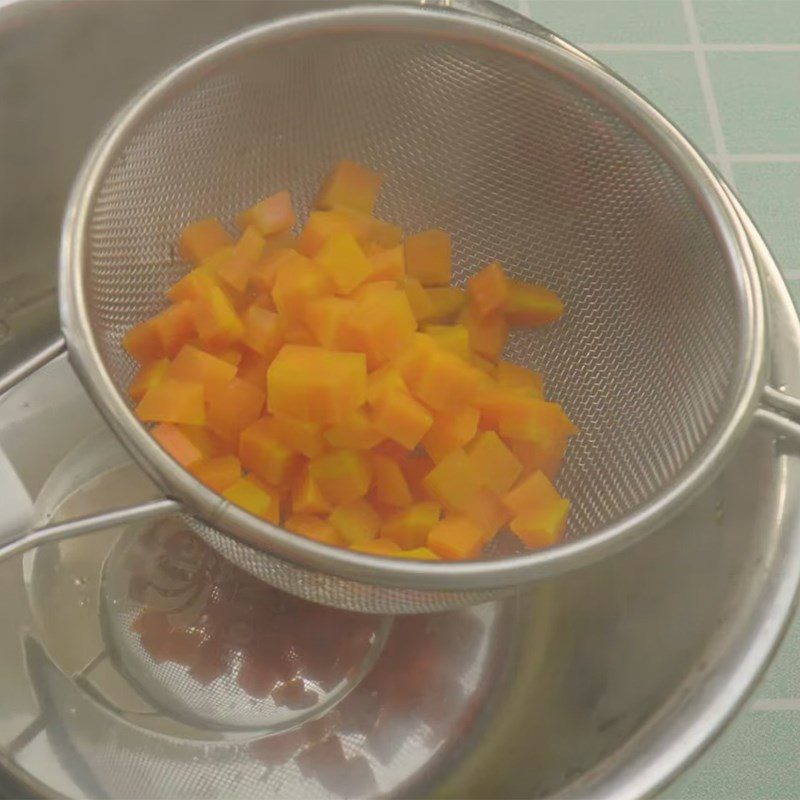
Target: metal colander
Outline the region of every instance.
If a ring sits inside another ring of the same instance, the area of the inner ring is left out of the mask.
[[[633,90],[580,52],[539,29],[525,31],[458,12],[407,7],[363,7],[325,11],[268,23],[226,40],[172,71],[127,106],[99,141],[76,185],[65,222],[62,262],[62,319],[72,361],[94,400],[123,442],[168,495],[181,503],[196,531],[233,562],[285,591],[351,610],[399,613],[427,611],[484,600],[534,579],[590,562],[655,527],[720,467],[734,440],[750,420],[763,382],[764,329],[759,280],[745,235],[718,180],[680,135]],[[454,281],[462,286],[475,270],[498,258],[513,278],[546,284],[563,297],[568,312],[558,326],[514,332],[504,357],[545,373],[549,397],[560,402],[583,431],[571,444],[559,488],[574,504],[566,542],[541,552],[491,553],[479,561],[454,564],[395,561],[331,548],[281,530],[227,503],[193,479],[163,452],[132,414],[126,390],[136,366],[120,346],[126,330],[165,307],[164,290],[188,270],[176,255],[177,234],[190,221],[213,214],[229,222],[238,211],[282,187],[291,189],[301,216],[309,210],[315,189],[333,164],[344,157],[360,161],[387,176],[377,214],[411,232],[440,226],[454,235]]]

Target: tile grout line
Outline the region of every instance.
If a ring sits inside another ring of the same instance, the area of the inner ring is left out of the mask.
[[[702,49],[702,41],[692,0],[682,0],[682,6],[690,42],[693,47],[694,58],[702,93],[704,97],[712,135],[717,153],[720,171],[731,186],[735,189],[732,165],[728,157],[723,130],[706,57]]]

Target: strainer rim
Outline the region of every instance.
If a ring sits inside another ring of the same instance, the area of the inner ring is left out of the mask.
[[[727,460],[733,445],[748,427],[764,381],[766,335],[759,275],[747,235],[718,178],[686,138],[633,88],[596,60],[552,34],[517,30],[491,20],[443,9],[372,5],[304,13],[258,24],[214,44],[165,72],[121,109],[92,148],[74,185],[65,211],[60,256],[59,301],[62,327],[72,364],[95,405],[138,463],[167,494],[210,525],[271,556],[340,577],[392,587],[453,592],[507,588],[583,566],[619,550],[654,529],[705,486]],[[649,502],[584,538],[569,540],[554,547],[499,559],[442,563],[392,559],[330,547],[282,529],[241,510],[203,485],[162,450],[128,407],[105,368],[90,324],[85,288],[90,212],[103,179],[129,134],[139,126],[141,114],[177,94],[185,82],[241,50],[256,47],[276,38],[374,28],[378,23],[398,31],[434,36],[439,32],[494,49],[503,48],[579,84],[636,129],[680,177],[702,209],[716,235],[737,293],[740,322],[738,364],[731,374],[728,404],[696,453],[674,481],[653,496]]]

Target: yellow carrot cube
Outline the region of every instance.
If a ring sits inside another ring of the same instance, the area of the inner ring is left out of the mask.
[[[357,543],[350,545],[350,549],[356,551],[374,555],[392,556],[400,553],[401,551],[399,546],[391,540],[382,538],[377,538]]]
[[[241,340],[244,333],[244,326],[226,293],[219,286],[213,285],[208,291],[197,298],[193,305],[194,324],[200,339],[205,344],[217,347],[226,347]]]
[[[430,411],[408,394],[402,391],[390,390],[381,395],[375,406],[375,411],[373,420],[375,428],[385,436],[400,444],[410,450],[416,447],[433,423],[433,417]]]
[[[492,313],[501,312],[505,309],[510,294],[510,284],[500,263],[495,261],[475,274],[468,282],[468,292],[472,311],[479,317],[484,317]]]
[[[162,383],[166,376],[171,363],[168,359],[164,358],[146,364],[138,370],[128,389],[130,395],[133,400],[138,401],[146,394],[149,389]]]
[[[531,513],[554,505],[562,499],[557,490],[543,472],[537,471],[528,477],[503,497],[503,503],[517,516]]]
[[[438,463],[451,452],[467,445],[475,436],[477,432],[480,413],[476,408],[468,406],[451,411],[435,413],[433,424],[423,438],[421,444],[434,461]]]
[[[439,504],[434,502],[420,502],[411,504],[390,516],[383,524],[381,528],[381,536],[394,541],[404,550],[420,547],[425,544],[429,531],[438,523],[441,513],[441,508]]]
[[[358,499],[338,506],[331,513],[328,518],[340,537],[349,545],[360,543],[376,538],[381,524],[381,520],[379,515],[365,499]]]
[[[265,243],[263,237],[255,226],[248,226],[242,236],[234,246],[231,255],[219,268],[216,273],[220,280],[226,283],[238,292],[243,292],[246,288],[252,274],[262,255]]]
[[[424,289],[432,307],[427,321],[436,322],[441,322],[449,320],[462,310],[467,300],[463,288],[452,286],[444,286],[440,287],[431,287]]]
[[[523,471],[523,465],[494,431],[487,431],[478,435],[466,450],[482,478],[483,485],[499,496],[509,492]]]
[[[374,496],[377,501],[386,505],[402,508],[412,503],[413,499],[411,492],[404,474],[398,463],[389,456],[374,452],[370,457],[370,462],[373,472],[373,486]]]
[[[549,506],[532,511],[526,511],[511,519],[510,528],[527,547],[537,548],[551,546],[557,543],[562,537],[565,529],[570,508],[570,502],[564,498]]]
[[[414,277],[406,277],[404,284],[404,290],[415,318],[420,323],[426,321],[435,315],[435,308],[433,302],[418,279]]]
[[[186,382],[167,378],[161,383],[149,389],[137,406],[135,412],[139,419],[145,422],[165,422],[192,425],[205,425],[206,419],[203,385],[197,382]]]
[[[329,521],[310,514],[293,514],[284,523],[285,529],[322,543],[334,546],[344,546],[345,542],[339,535]]]
[[[304,318],[305,322],[319,344],[328,349],[341,350],[353,350],[353,336],[349,327],[354,317],[356,304],[352,299],[330,296],[311,300],[305,307]]]
[[[290,193],[284,189],[274,194],[269,196],[237,216],[236,221],[240,229],[245,229],[249,226],[255,226],[263,236],[269,236],[283,232],[292,228],[296,221],[296,215],[293,207]]]
[[[346,449],[363,450],[370,450],[384,440],[385,435],[376,428],[372,420],[363,409],[356,409],[339,423],[329,428],[324,434],[325,441],[333,447]]]
[[[543,399],[543,379],[542,374],[528,369],[507,361],[500,361],[497,365],[495,372],[495,378],[498,386],[523,390],[535,397]]]
[[[425,286],[447,285],[451,281],[452,271],[451,244],[450,234],[441,230],[433,229],[408,237],[405,242],[405,250],[406,272],[408,276],[416,278]]]
[[[272,294],[275,306],[286,322],[300,322],[304,320],[305,307],[312,300],[332,293],[333,287],[328,277],[309,259],[293,251],[285,251],[276,269],[276,276]]]
[[[276,525],[280,523],[280,498],[278,490],[267,486],[252,476],[245,476],[236,481],[222,493],[226,499],[254,515],[262,518]]]
[[[346,504],[364,497],[369,489],[372,478],[372,472],[366,455],[360,452],[351,450],[334,450],[310,460],[309,473],[319,486],[326,500],[333,505]]]
[[[327,239],[317,253],[314,260],[324,273],[330,278],[339,294],[345,295],[349,294],[373,273],[372,265],[353,235],[349,233],[338,233]]]
[[[481,554],[485,541],[485,533],[467,517],[455,515],[446,517],[435,525],[428,534],[426,543],[428,548],[442,558],[448,560],[455,560],[472,559]]]
[[[182,259],[198,264],[222,248],[232,243],[232,238],[224,228],[218,219],[213,217],[198,221],[190,225],[181,232],[179,243],[179,254]]]
[[[372,213],[383,179],[382,175],[352,161],[342,161],[334,169],[324,182],[315,202],[316,208],[327,209],[337,206],[349,207],[367,213]]]
[[[292,493],[292,511],[296,514],[327,514],[332,510],[331,506],[325,498],[318,484],[312,477],[306,468],[293,484]]]
[[[275,433],[272,418],[265,417],[258,420],[242,430],[239,439],[239,456],[244,467],[254,473],[266,483],[277,486],[283,484],[293,472],[298,462],[296,454],[282,443]]]
[[[460,321],[467,329],[472,350],[487,359],[494,362],[498,361],[505,347],[508,337],[509,329],[506,317],[501,313],[490,314],[484,317],[479,317],[468,307],[461,312]]]
[[[505,310],[505,317],[511,325],[522,326],[536,326],[555,322],[563,316],[564,306],[558,295],[545,287],[511,280]]]

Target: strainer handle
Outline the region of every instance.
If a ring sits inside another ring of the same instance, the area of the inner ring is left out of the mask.
[[[771,386],[766,386],[763,392],[762,399],[762,406],[755,411],[755,419],[768,426],[778,433],[790,439],[800,445],[800,399],[790,395]]]
[[[180,503],[167,498],[161,498],[126,507],[74,518],[50,525],[32,528],[34,517],[34,506],[29,494],[12,463],[0,448],[0,484],[3,488],[3,515],[0,527],[0,561],[41,545],[126,524],[162,517],[175,513],[181,509]],[[66,343],[60,337],[0,378],[0,398],[24,380],[59,356],[66,352]]]

